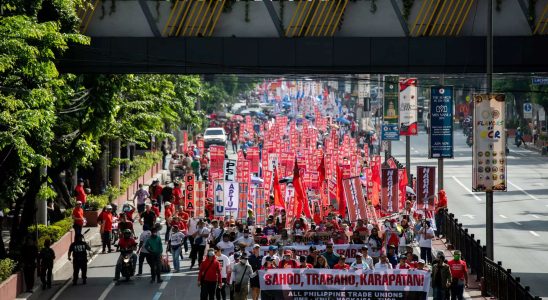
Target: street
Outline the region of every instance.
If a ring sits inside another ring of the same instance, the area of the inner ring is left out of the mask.
[[[495,261],[501,261],[506,269],[511,269],[514,276],[520,277],[523,286],[530,286],[533,295],[548,297],[548,251],[548,229],[546,225],[548,221],[548,158],[542,156],[538,153],[514,146],[513,139],[509,139],[510,154],[507,159],[508,165],[507,175],[509,184],[508,191],[494,194],[494,249]],[[444,161],[444,187],[448,197],[449,212],[454,214],[461,224],[485,244],[485,193],[471,193],[472,149],[466,145],[462,130],[455,130],[454,135],[454,159]],[[428,158],[428,135],[422,130],[419,135],[411,137],[411,170],[414,174],[418,165],[437,166],[437,160]],[[402,136],[401,141],[392,143],[392,153],[401,163],[405,165],[405,140]]]

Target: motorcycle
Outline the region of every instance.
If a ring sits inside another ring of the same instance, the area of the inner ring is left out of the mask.
[[[122,257],[122,263],[120,271],[121,271],[121,276],[125,278],[127,282],[128,281],[134,276],[135,270],[133,263],[131,258],[133,253],[131,252],[132,253],[124,254]]]

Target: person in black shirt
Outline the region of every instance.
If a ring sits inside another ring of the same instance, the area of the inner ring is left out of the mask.
[[[141,215],[140,223],[144,226],[145,225],[149,228],[153,228],[156,220],[156,214],[151,210],[152,206],[150,203],[146,203],[145,210]]]
[[[51,288],[52,274],[53,266],[54,264],[55,254],[54,250],[50,248],[51,242],[50,238],[44,241],[44,248],[40,252],[39,256],[40,266],[40,276],[42,284],[42,288],[45,290],[47,288]]]
[[[251,266],[253,272],[256,272],[261,269],[261,264],[263,257],[260,253],[260,245],[256,244],[253,246],[252,253],[248,258],[248,262]],[[259,300],[260,290],[259,276],[254,276],[256,277],[250,278],[250,286],[252,290],[252,299],[255,300]]]
[[[22,247],[21,251],[21,255],[23,267],[23,271],[26,287],[27,292],[32,293],[33,291],[35,276],[35,271],[37,263],[36,264],[36,259],[38,256],[38,249],[33,238],[30,236],[28,236],[25,241],[25,243]]]
[[[85,286],[87,278],[86,273],[87,275],[87,263],[88,255],[87,251],[91,250],[90,246],[82,240],[83,235],[76,235],[74,242],[70,245],[68,255],[68,260],[70,261],[72,256],[74,257],[73,264],[73,285],[77,285],[79,271],[81,270],[82,274],[82,282]]]

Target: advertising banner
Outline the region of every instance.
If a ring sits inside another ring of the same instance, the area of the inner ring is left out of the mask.
[[[195,217],[200,218],[205,218],[205,183],[204,181],[199,181],[195,182],[195,187],[194,191],[195,195]]]
[[[383,117],[383,124],[394,124],[398,125],[399,115],[399,76],[384,76],[384,94]]]
[[[398,193],[399,189],[398,182],[398,169],[394,169],[382,169],[382,191],[381,208],[383,212],[390,214],[399,212],[399,204]]]
[[[224,162],[224,168],[223,166],[224,172],[224,181],[235,181],[236,179],[236,172],[237,162],[238,161],[234,160],[225,159]]]
[[[366,205],[365,201],[362,187],[361,182],[359,177],[351,177],[353,178],[343,179],[343,186],[346,198],[350,221],[354,222],[358,219],[365,220],[367,216],[366,211]]]
[[[506,145],[505,122],[505,94],[478,94],[473,97],[474,101],[473,124],[473,154],[472,191],[477,192],[506,191],[507,187],[506,179],[506,154],[505,149]]]
[[[407,300],[427,299],[427,295],[430,288],[431,275],[428,271],[408,270],[373,270],[375,271],[320,269],[272,269],[267,271],[259,270],[259,276],[261,295],[261,299],[278,299],[291,300],[304,299],[327,300],[343,299],[350,300],[378,300],[382,299]]]
[[[435,209],[434,196],[435,198],[435,167],[417,166],[417,185],[416,189],[417,193],[417,210],[430,211]]]
[[[266,223],[266,216],[265,195],[265,189],[260,187],[256,189],[255,206],[255,210],[254,208],[256,223],[258,225],[264,226]]]
[[[225,212],[230,214],[232,216],[236,216],[238,211],[239,198],[239,184],[236,182],[225,181],[224,184],[224,202]]]
[[[418,127],[417,96],[417,80],[418,79],[414,78],[401,79],[399,85],[400,89],[399,102],[399,113],[400,135],[409,136],[418,134]]]
[[[445,86],[443,87],[432,87],[431,90],[430,120],[429,143],[429,158],[453,158],[453,86]]]
[[[397,124],[383,124],[381,129],[381,140],[384,141],[399,141],[400,137],[399,136],[400,132]]]
[[[224,185],[222,180],[215,180],[214,183],[214,213],[215,217],[224,217],[225,215],[224,202]]]
[[[223,165],[225,157],[225,147],[223,146],[216,145],[212,145],[209,147],[210,153],[210,172],[219,170],[223,171]]]

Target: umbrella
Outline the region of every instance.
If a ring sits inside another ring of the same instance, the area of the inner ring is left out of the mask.
[[[262,178],[255,176],[251,176],[251,182],[255,184],[260,184],[264,183],[264,180]]]
[[[340,117],[336,119],[336,123],[337,122],[344,124],[350,124],[350,121],[342,117]]]
[[[415,196],[416,195],[415,192],[411,187],[407,186],[406,187],[406,193],[409,194],[410,194]]]

